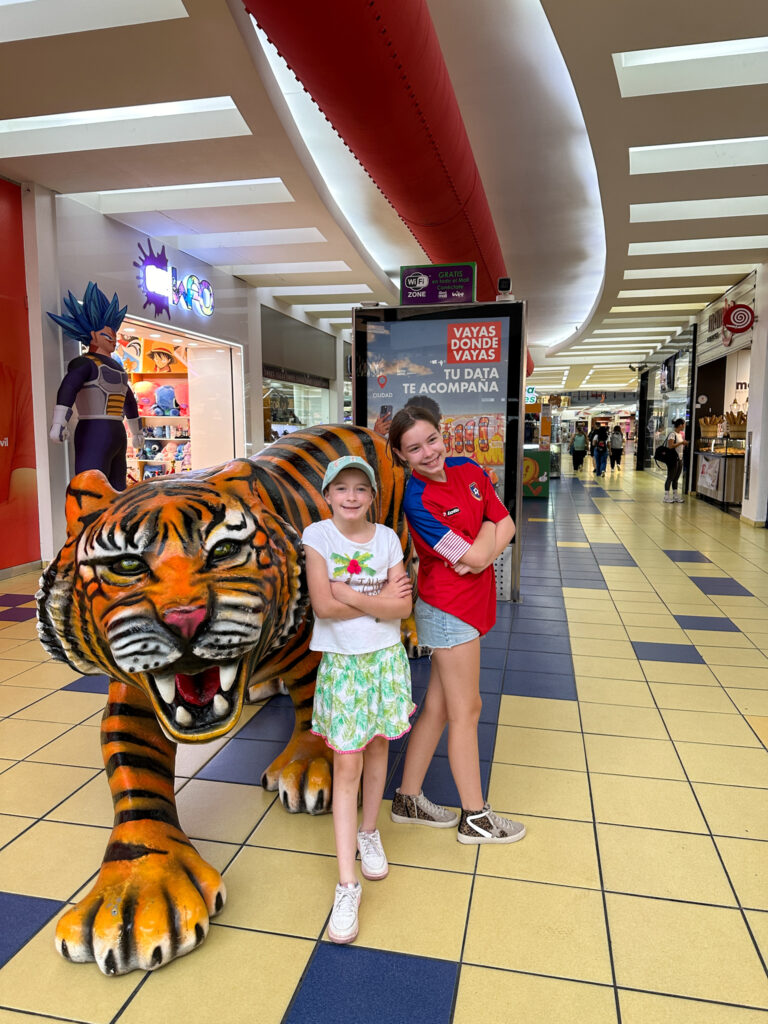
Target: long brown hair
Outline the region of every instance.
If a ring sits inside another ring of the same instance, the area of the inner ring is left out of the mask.
[[[416,405],[404,407],[395,414],[389,427],[388,442],[393,460],[398,465],[408,465],[396,454],[396,449],[400,449],[403,435],[417,423],[421,421],[427,422],[433,426],[436,430],[440,430],[439,418],[429,409]]]

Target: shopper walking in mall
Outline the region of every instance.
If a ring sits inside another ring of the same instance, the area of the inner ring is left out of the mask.
[[[596,477],[605,476],[606,464],[607,464],[609,447],[609,437],[607,427],[603,425],[599,425],[596,429],[593,434],[592,452],[594,460],[595,471]]]
[[[688,443],[684,435],[685,421],[682,417],[673,421],[673,429],[667,436],[665,443],[668,449],[673,450],[668,457],[666,465],[667,469],[664,498],[664,503],[683,502],[684,498],[678,491],[678,482],[682,473],[684,448]]]
[[[621,429],[619,425],[615,425],[610,435],[609,442],[610,469],[620,471],[624,444],[624,438]]]
[[[588,440],[583,425],[578,425],[570,446],[570,452],[572,456],[573,470],[579,472],[586,456],[588,445]]]
[[[376,825],[387,774],[389,741],[404,735],[410,728],[409,718],[415,710],[411,697],[410,665],[401,640],[401,619],[409,616],[412,606],[412,583],[404,568],[400,539],[389,527],[368,521],[368,512],[375,498],[377,485],[373,468],[359,456],[344,456],[328,464],[321,488],[331,509],[332,517],[309,525],[303,532],[308,587],[315,622],[309,648],[324,652],[318,669],[311,728],[334,751],[333,818],[339,877],[327,932],[331,942],[349,943],[358,935],[358,910],[363,890],[356,876],[355,859],[359,850],[362,876],[373,881],[388,875],[388,863]],[[362,772],[362,822],[358,830],[358,799]]]
[[[482,467],[466,456],[447,457],[437,418],[426,408],[404,408],[394,416],[388,436],[394,458],[412,471],[404,496],[404,509],[419,559],[418,592],[415,615],[419,643],[432,648],[430,679],[424,703],[409,740],[401,784],[393,797],[392,821],[445,828],[458,825],[458,841],[465,844],[512,843],[525,836],[525,826],[497,815],[483,797],[479,762],[478,726],[482,704],[480,693],[480,637],[493,627],[496,617],[496,591],[493,563],[515,534],[515,526]],[[446,723],[448,727],[448,760],[461,803],[461,816],[427,799],[421,787]]]

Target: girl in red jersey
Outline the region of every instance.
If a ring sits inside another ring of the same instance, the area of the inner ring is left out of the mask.
[[[492,563],[514,536],[515,526],[483,469],[466,456],[447,457],[438,420],[429,410],[417,407],[401,409],[392,420],[388,437],[395,459],[411,469],[403,505],[419,559],[418,594],[415,612],[419,642],[432,648],[430,681],[424,703],[408,744],[402,781],[392,802],[392,821],[446,828],[458,824],[458,841],[469,844],[513,842],[525,836],[525,826],[495,814],[482,795],[478,741],[478,724],[482,705],[480,693],[480,637],[494,625],[496,616],[495,580]],[[422,792],[423,780],[447,722],[449,726],[447,755],[462,806],[461,816],[428,800]]]

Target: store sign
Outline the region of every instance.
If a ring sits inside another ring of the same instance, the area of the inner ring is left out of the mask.
[[[524,405],[529,405],[538,404],[538,397],[535,386],[527,385],[525,389]]]
[[[148,253],[139,242],[140,259],[133,262],[138,271],[137,278],[139,286],[145,297],[144,307],[153,306],[155,319],[164,312],[171,319],[170,306],[177,307],[209,318],[214,312],[214,291],[210,283],[194,274],[181,275],[177,268],[169,265],[164,245],[158,253],[154,252],[151,240],[147,239]]]
[[[430,305],[428,304],[474,302],[476,293],[476,263],[471,262],[460,264],[405,266],[400,268],[401,303],[407,305]]]

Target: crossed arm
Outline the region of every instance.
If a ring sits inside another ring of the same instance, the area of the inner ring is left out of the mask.
[[[407,618],[412,608],[412,583],[401,562],[388,570],[387,582],[377,595],[364,594],[344,582],[332,581],[328,579],[326,562],[322,555],[314,549],[305,545],[307,578],[312,609],[316,618],[344,620],[352,619],[367,615],[375,618],[387,620]]]
[[[509,543],[515,534],[515,526],[511,518],[508,516],[496,523],[488,520],[484,521],[475,540],[469,548],[454,565],[454,570],[459,575],[470,573],[478,574],[485,570]]]

